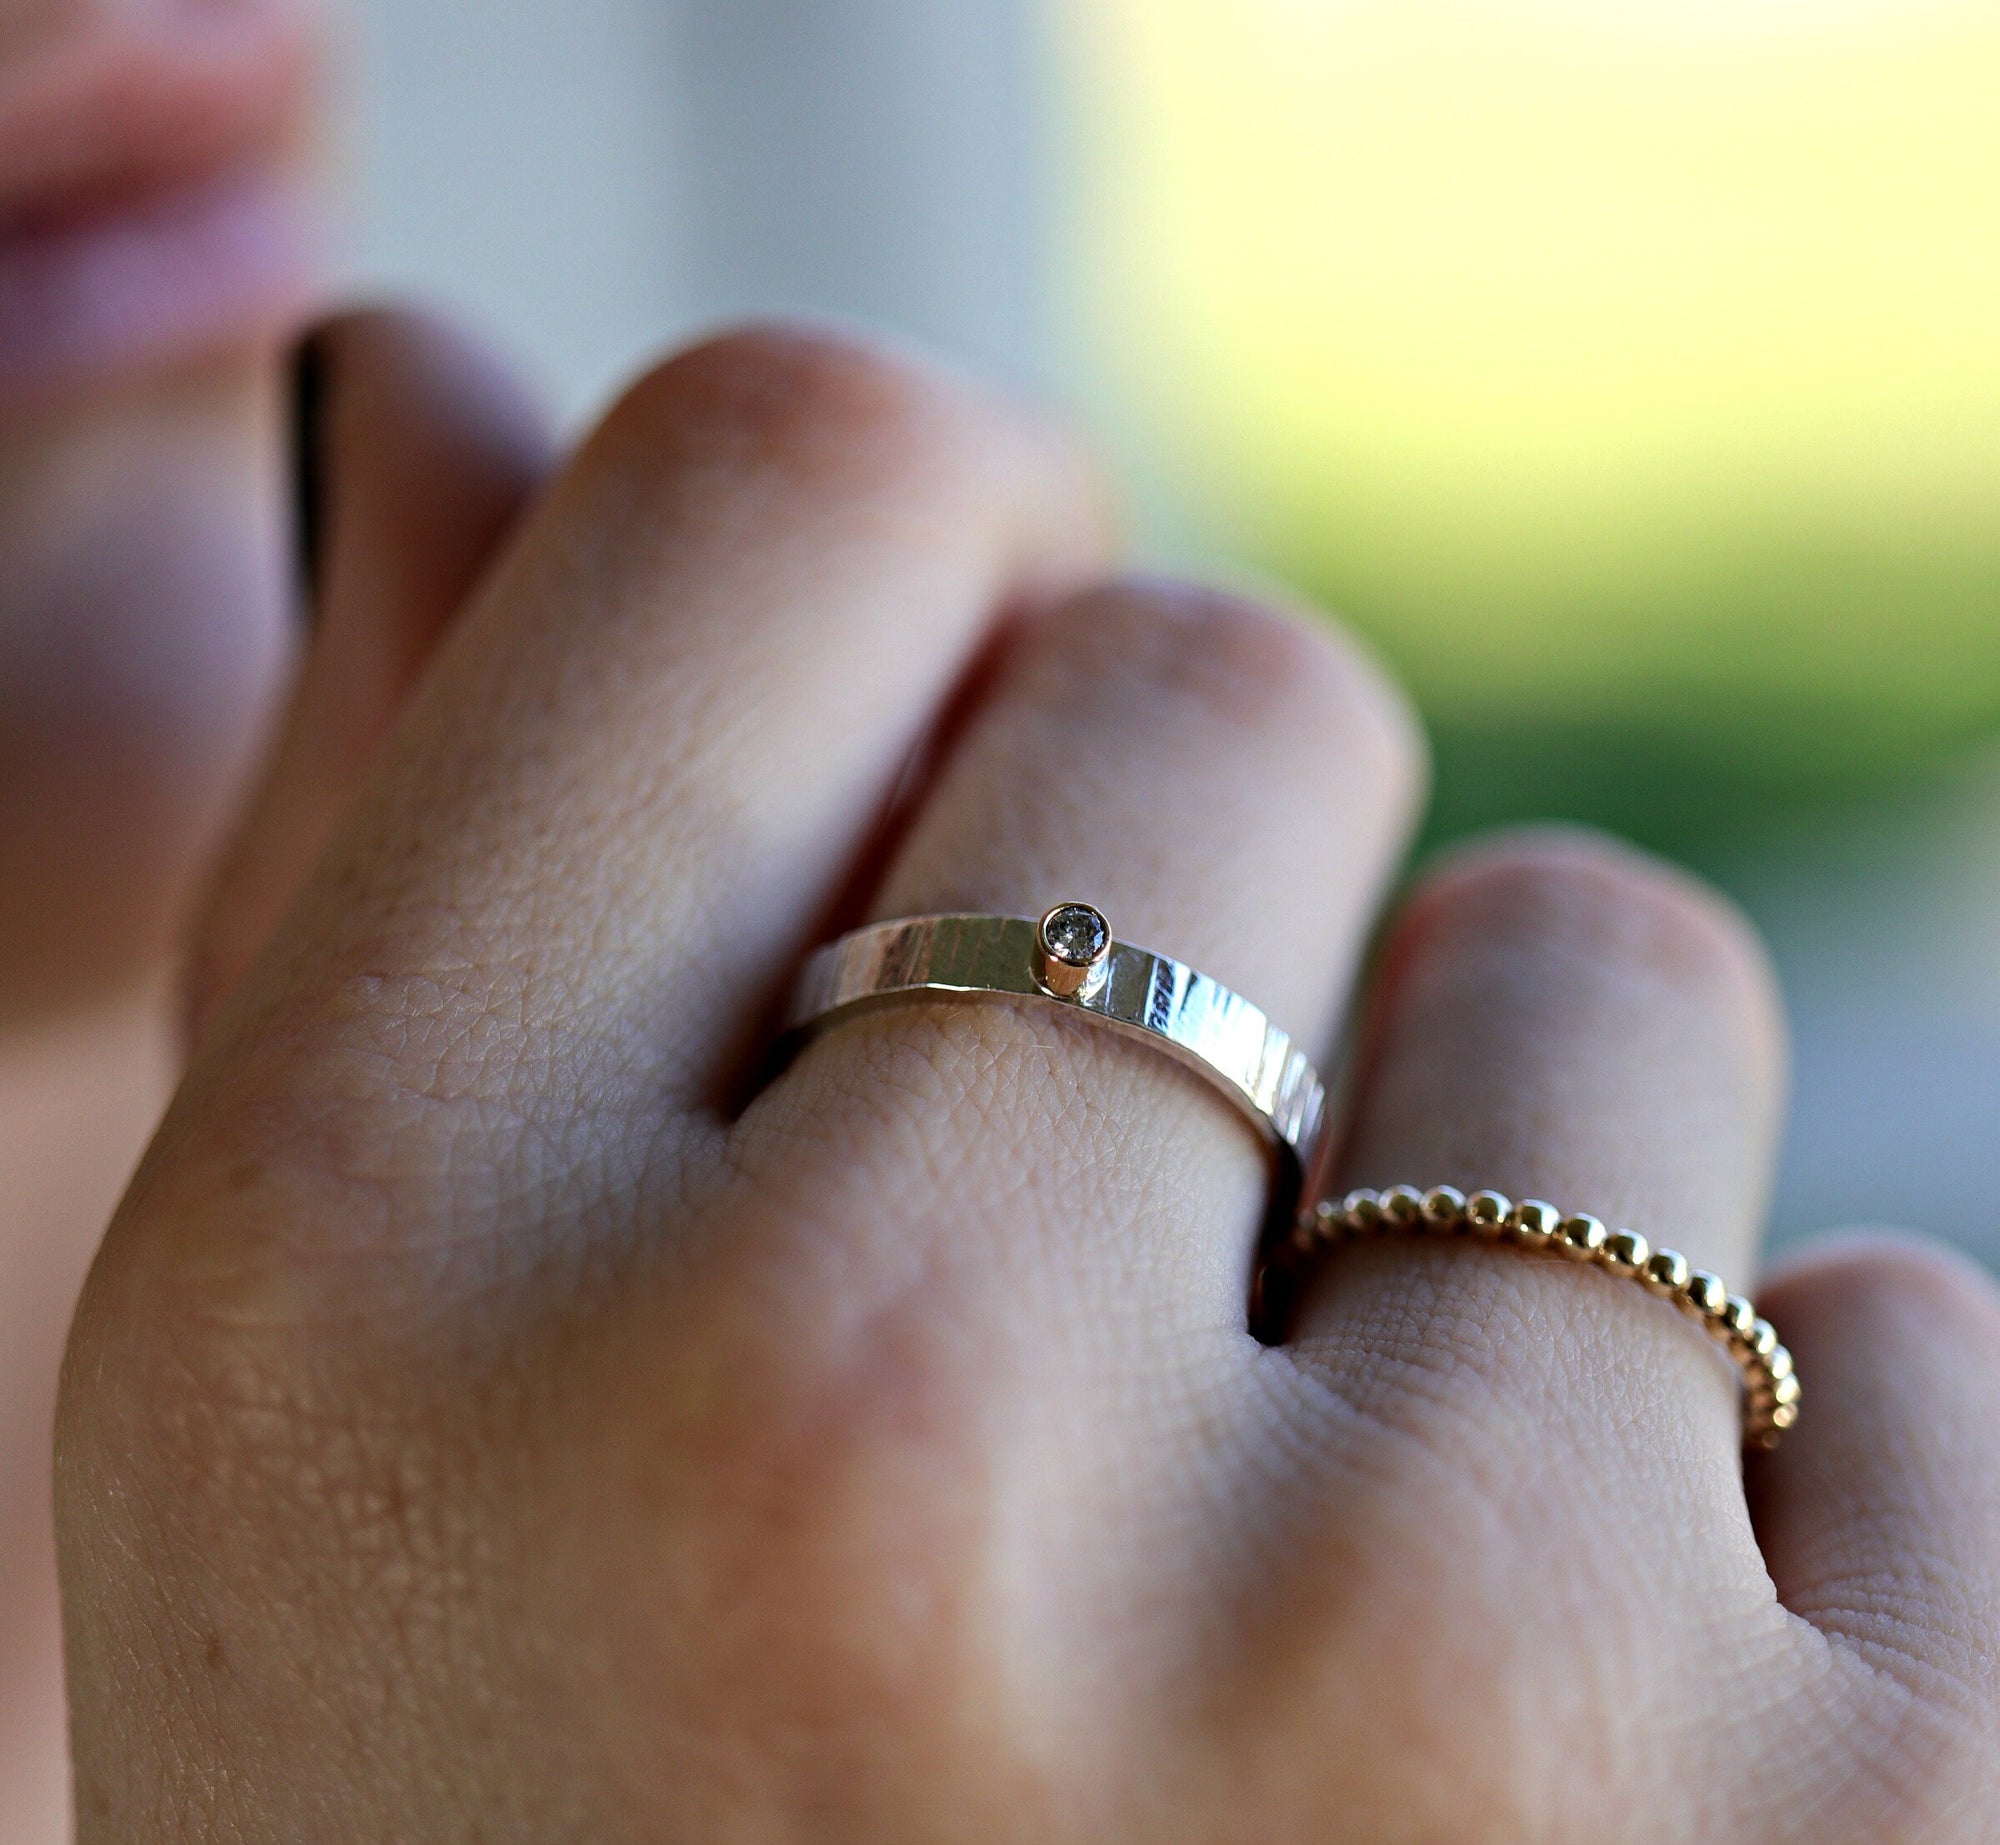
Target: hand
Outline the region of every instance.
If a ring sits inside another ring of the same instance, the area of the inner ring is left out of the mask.
[[[1695,1329],[1626,1282],[1504,1248],[1378,1244],[1328,1261],[1281,1348],[1244,1329],[1266,1166],[1239,1119],[1164,1057],[1040,1008],[912,1003],[845,1022],[762,1084],[774,1009],[804,952],[855,916],[1100,902],[1123,934],[1213,972],[1312,1042],[1331,1043],[1416,808],[1422,774],[1411,719],[1371,666],[1325,628],[1196,589],[1107,579],[1091,488],[1046,434],[922,371],[812,336],[738,335],[681,357],[637,388],[544,495],[434,658],[329,852],[222,1012],[106,1246],[73,1337],[58,1459],[82,1839],[1201,1839],[1865,1841],[1993,1838],[2000,1791],[2000,1307],[1969,1266],[1911,1243],[1855,1242],[1807,1258],[1761,1294],[1807,1380],[1804,1421],[1744,1475],[1731,1373]],[[1736,1279],[1748,1276],[1779,1106],[1781,1026],[1761,956],[1728,911],[1678,876],[1589,837],[1497,840],[1431,875],[1389,924],[1337,1182],[1487,1185],[1616,1218]],[[340,556],[425,544],[352,454],[320,647],[405,649],[439,624],[409,571],[341,571]],[[224,991],[290,880],[292,818],[331,806],[302,770],[259,809],[207,956]],[[373,736],[395,673],[309,680],[300,730]],[[1532,727],[1495,722],[1494,749],[1534,748]]]

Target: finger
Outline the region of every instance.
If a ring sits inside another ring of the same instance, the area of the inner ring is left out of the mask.
[[[774,328],[724,337],[672,360],[633,390],[550,488],[438,661],[268,984],[306,1056],[361,1048],[393,1087],[504,1101],[509,1121],[546,1105],[566,1136],[622,1118],[654,1146],[662,1123],[726,1101],[791,966],[852,873],[908,762],[1004,606],[1088,567],[1103,545],[1100,505],[1067,447],[1017,415],[932,372],[828,336]]]
[[[1330,1038],[1372,914],[1407,841],[1423,778],[1417,732],[1406,705],[1356,649],[1328,628],[1209,591],[1127,581],[1060,605],[1016,635],[871,903],[878,917],[954,911],[1033,916],[1070,897],[1101,907],[1119,937],[1184,961],[1241,992],[1315,1052]],[[785,1098],[773,1186],[815,1185],[863,1140],[906,1140],[908,1171],[953,1170],[949,1244],[984,1266],[991,1236],[1072,1286],[1094,1250],[1118,1258],[1095,1269],[1135,1322],[1134,1266],[1161,1276],[1210,1323],[1243,1335],[1248,1260],[1271,1175],[1263,1148],[1224,1098],[1153,1048],[1035,1006],[914,1003],[844,1021],[810,1046]],[[885,1196],[868,1219],[896,1242],[941,1228],[936,1198]]]
[[[193,937],[186,998],[191,1038],[239,979],[330,839],[437,643],[551,463],[551,439],[542,413],[504,367],[472,339],[439,321],[406,312],[368,312],[334,320],[314,331],[299,348],[295,445],[304,587],[314,638],[274,753],[222,864]]]
[[[1386,948],[1338,1185],[1447,1184],[1548,1201],[1681,1250],[1695,1265],[1741,1279],[1749,1269],[1769,1179],[1783,1065],[1780,1015],[1762,954],[1736,917],[1691,881],[1624,849],[1578,834],[1502,839],[1433,876],[1399,918]],[[1466,1240],[1444,1245],[1388,1238],[1337,1250],[1318,1266],[1301,1307],[1296,1355],[1356,1403],[1391,1419],[1441,1424],[1447,1436],[1524,1445],[1578,1482],[1604,1481],[1607,1469],[1742,1516],[1736,1462],[1741,1433],[1732,1368],[1697,1327],[1631,1283],[1596,1269]]]
[[[1868,1691],[1865,1720],[1842,1723],[1843,1753],[1865,1755],[1938,1822],[1935,1836],[1957,1835],[1943,1818],[1994,1812],[1990,1741],[2000,1709],[2000,1293],[1989,1276],[1962,1257],[1914,1238],[1845,1238],[1790,1262],[1762,1291],[1761,1303],[1795,1353],[1806,1393],[1800,1421],[1750,1475],[1752,1511],[1773,1579],[1784,1604],[1825,1636],[1847,1688]]]

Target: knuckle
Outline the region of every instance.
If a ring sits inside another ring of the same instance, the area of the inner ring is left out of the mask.
[[[669,359],[631,387],[606,420],[597,445],[621,457],[636,452],[649,463],[665,455],[732,472],[771,472],[828,487],[859,482],[961,480],[986,468],[984,452],[1005,420],[1003,413],[942,372],[862,341],[802,324],[771,322],[731,329]]]
[[[1983,1352],[2000,1348],[2000,1292],[1991,1276],[1972,1259],[1936,1240],[1904,1231],[1872,1231],[1851,1234],[1808,1255],[1784,1275],[1778,1287],[1790,1298],[1813,1295],[1812,1309],[1824,1301],[1848,1314],[1864,1314],[1890,1332],[1910,1328],[1927,1344],[1942,1334],[1958,1336],[1951,1341]]]
[[[1089,591],[1065,614],[1063,647],[1048,669],[1076,684],[1079,646],[1095,679],[1144,701],[1150,713],[1166,696],[1231,729],[1329,737],[1391,769],[1397,779],[1413,784],[1422,776],[1422,736],[1408,702],[1362,646],[1326,617],[1276,608],[1220,589],[1160,579],[1124,578]]]
[[[1471,933],[1489,940],[1514,941],[1648,974],[1694,998],[1759,1017],[1776,1036],[1779,1011],[1776,984],[1765,952],[1752,927],[1726,898],[1692,876],[1610,837],[1581,828],[1549,827],[1502,834],[1463,851],[1432,875],[1411,909],[1417,925]]]

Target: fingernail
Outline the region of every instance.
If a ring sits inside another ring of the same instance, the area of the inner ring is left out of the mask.
[[[324,329],[315,329],[300,340],[294,350],[291,367],[291,421],[293,532],[297,598],[302,623],[309,631],[316,625],[319,609],[321,577],[328,526],[328,495],[330,486],[328,414],[332,384],[333,343]]]

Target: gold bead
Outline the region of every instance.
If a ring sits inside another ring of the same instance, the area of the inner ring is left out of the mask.
[[[1773,1397],[1779,1411],[1797,1406],[1802,1394],[1799,1380],[1795,1375],[1787,1374],[1776,1381],[1773,1391]]]
[[[1789,1349],[1779,1344],[1765,1359],[1765,1368],[1774,1381],[1780,1381],[1794,1375],[1794,1361]]]
[[[1646,1285],[1654,1292],[1670,1295],[1680,1294],[1685,1288],[1690,1275],[1690,1269],[1685,1257],[1675,1250],[1655,1249],[1646,1264],[1644,1272]]]
[[[1781,1431],[1789,1429],[1797,1422],[1799,1415],[1799,1406],[1796,1400],[1779,1404],[1771,1413],[1770,1421],[1773,1431]]]
[[[1775,1328],[1766,1320],[1759,1318],[1754,1323],[1748,1336],[1749,1350],[1760,1358],[1768,1359],[1778,1348],[1779,1340]]]
[[[1437,1232],[1453,1232],[1462,1227],[1467,1199],[1463,1193],[1451,1185],[1439,1185],[1424,1194],[1422,1205],[1426,1227]]]
[[[1561,1215],[1554,1206],[1542,1201],[1530,1199],[1516,1204],[1510,1220],[1512,1232],[1516,1240],[1528,1248],[1546,1248],[1556,1234]]]
[[[1491,1190],[1481,1190],[1467,1199],[1465,1214],[1468,1226],[1476,1234],[1486,1237],[1497,1237],[1505,1233],[1513,1208],[1511,1201],[1503,1195]]]
[[[1728,1298],[1723,1318],[1728,1331],[1740,1341],[1748,1341],[1757,1322],[1757,1315],[1754,1306],[1747,1298],[1732,1294]]]
[[[1309,1229],[1308,1246],[1315,1242],[1329,1244],[1337,1243],[1345,1233],[1346,1225],[1337,1201],[1321,1200],[1301,1226]]]
[[[1728,1299],[1727,1285],[1710,1271],[1693,1271],[1678,1298],[1689,1310],[1708,1320],[1721,1322],[1726,1311]]]
[[[1621,1275],[1639,1277],[1643,1275],[1652,1253],[1647,1238],[1628,1230],[1615,1233],[1607,1239],[1602,1259],[1608,1268]]]
[[[1421,1227],[1422,1213],[1422,1195],[1409,1185],[1397,1185],[1386,1189],[1379,1195],[1385,1228],[1400,1231],[1407,1231]]]
[[[1586,1214],[1577,1214],[1564,1219],[1558,1229],[1562,1249],[1574,1259],[1585,1261],[1596,1259],[1605,1249],[1608,1233],[1602,1221]]]
[[[1362,1188],[1349,1192],[1342,1202],[1342,1214],[1353,1232],[1362,1235],[1375,1233],[1382,1227],[1383,1213],[1379,1194],[1375,1190]]]

